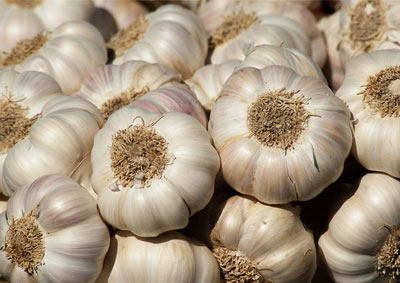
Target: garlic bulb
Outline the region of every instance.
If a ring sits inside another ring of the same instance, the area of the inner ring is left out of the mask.
[[[400,148],[398,148],[398,139],[400,108],[399,94],[400,92],[400,50],[378,50],[351,58],[346,66],[346,72],[344,81],[342,85],[335,94],[346,102],[355,119],[354,128],[354,145],[352,149],[352,153],[362,166],[371,171],[381,171],[396,177],[400,177],[400,165],[398,161],[400,157]]]
[[[342,39],[339,45],[340,60],[343,65],[348,61],[350,57],[363,53],[381,49],[390,49],[392,48],[399,49],[400,35],[400,24],[398,20],[398,16],[400,12],[400,5],[399,1],[393,0],[351,0],[342,2],[340,21],[340,27]]]
[[[68,0],[27,0],[0,0],[0,53],[5,52],[9,52],[19,41],[32,38],[36,35],[45,30],[51,31],[63,23],[74,20],[80,20],[85,21],[89,20],[94,10],[94,6],[91,0],[70,1]]]
[[[387,175],[379,173],[371,173],[362,177],[355,194],[344,203],[329,223],[329,229],[320,238],[318,243],[330,271],[336,282],[383,282],[398,281],[400,268],[398,257],[400,214],[400,185],[399,181]]]
[[[95,200],[86,191],[70,178],[60,175],[45,175],[20,189],[11,197],[8,203],[7,210],[0,214],[0,273],[4,278],[13,282],[94,282],[101,270],[104,258],[108,249],[110,239],[108,229],[101,219],[98,213]]]
[[[225,279],[229,282],[310,282],[316,270],[316,250],[312,233],[306,229],[299,217],[299,209],[289,205],[281,206],[271,206],[263,204],[250,197],[233,196],[220,206],[222,210],[218,213],[216,222],[210,234],[214,255],[217,259]]]
[[[99,31],[89,23],[81,21],[72,21],[61,25],[51,32],[47,31],[37,34],[34,38],[21,41],[9,52],[0,55],[0,70],[6,68],[12,68],[19,72],[30,71],[39,71],[47,74],[55,79],[61,87],[64,94],[70,94],[78,90],[84,78],[88,73],[96,68],[105,64],[107,56],[105,43]]]
[[[57,95],[61,95],[61,89],[54,79],[43,73],[30,71],[22,74],[12,70],[4,70],[0,72],[0,179],[1,181],[4,160],[6,159],[7,154],[14,145],[25,139],[33,122],[40,116],[40,112],[45,104],[53,97]],[[4,193],[4,189],[0,181],[0,193]]]
[[[126,231],[119,231],[111,239],[110,249],[105,259],[104,267],[96,283],[119,282],[135,282],[158,283],[170,282],[179,283],[218,283],[220,278],[218,265],[210,250],[202,243],[192,238],[190,238],[176,231],[165,233],[155,238],[142,238],[134,235]]]
[[[211,56],[211,64],[219,64],[231,59],[244,60],[243,48],[250,43],[256,45],[265,44],[288,47],[297,49],[307,55],[311,54],[311,49],[309,40],[302,27],[292,20],[288,18],[277,15],[257,15],[255,12],[247,13],[241,10],[225,18],[225,21],[217,28],[212,37],[212,42],[216,46]]]
[[[318,79],[298,75],[290,69],[282,66],[270,66],[260,70],[249,67],[234,72],[224,85],[221,96],[217,101],[211,111],[209,130],[221,159],[221,167],[225,179],[230,186],[241,193],[253,196],[263,202],[271,204],[280,204],[298,200],[303,201],[314,197],[338,178],[342,171],[344,162],[349,153],[352,142],[352,131],[349,111],[343,102],[332,93],[325,83]]]
[[[114,50],[116,58],[113,63],[118,65],[129,60],[140,60],[152,63],[160,63],[182,74],[184,78],[188,78],[199,68],[203,66],[208,50],[207,35],[205,30],[197,16],[191,11],[176,5],[164,5],[154,12],[146,14],[112,37],[107,46]]]
[[[92,153],[93,174],[91,180],[93,188],[98,195],[98,205],[103,219],[116,228],[123,230],[128,230],[142,237],[154,237],[166,231],[183,228],[187,225],[189,216],[205,207],[211,198],[214,188],[214,182],[219,166],[219,156],[211,144],[211,140],[205,128],[195,118],[183,113],[166,113],[162,115],[148,112],[138,108],[129,108],[125,107],[115,112],[109,118],[102,129],[96,135]]]
[[[44,106],[31,127],[28,135],[9,150],[3,164],[2,180],[3,194],[9,196],[15,193],[15,191],[26,184],[33,182],[37,178],[46,174],[61,174],[69,176],[87,188],[90,184],[91,169],[90,154],[96,133],[100,129],[104,122],[101,114],[95,106],[89,102],[81,98],[58,95],[54,95]]]

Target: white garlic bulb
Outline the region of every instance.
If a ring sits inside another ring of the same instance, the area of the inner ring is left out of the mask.
[[[83,21],[71,21],[58,26],[53,32],[45,31],[36,35],[32,38],[18,42],[11,51],[4,54],[0,54],[0,70],[6,68],[12,68],[19,72],[30,71],[39,71],[47,74],[55,79],[61,87],[64,94],[70,94],[78,90],[85,76],[91,71],[105,64],[107,57],[107,53],[104,39],[100,33],[95,27],[88,23]]]
[[[280,204],[298,200],[303,201],[313,198],[339,177],[343,169],[344,162],[350,151],[352,140],[352,130],[349,111],[344,103],[332,93],[330,89],[321,80],[304,76],[300,76],[290,69],[282,66],[270,66],[260,70],[252,67],[244,68],[233,73],[224,86],[221,94],[211,111],[209,130],[221,159],[221,167],[225,179],[230,186],[241,193],[253,196],[263,202],[271,204]]]
[[[177,231],[167,232],[155,238],[142,238],[130,233],[126,231],[119,231],[111,239],[110,249],[105,259],[104,267],[96,283],[119,282],[135,282],[158,283],[170,282],[179,283],[216,283],[220,282],[220,275],[218,265],[210,250],[201,242],[186,236]]]
[[[93,174],[91,180],[93,188],[98,196],[98,205],[103,219],[116,228],[123,230],[128,230],[140,236],[149,237],[154,237],[166,231],[182,228],[187,225],[189,216],[205,207],[213,195],[215,178],[219,167],[219,156],[211,144],[211,139],[206,130],[195,118],[183,113],[166,113],[162,115],[148,112],[139,108],[129,108],[125,107],[113,113],[96,136],[92,152]]]
[[[400,218],[400,181],[381,173],[371,173],[362,177],[355,194],[342,205],[329,223],[329,229],[320,238],[318,243],[331,274],[336,282],[389,282],[398,280],[400,267],[398,251]]]
[[[39,33],[45,30],[53,31],[58,26],[68,21],[77,20],[88,21],[94,11],[94,6],[91,0],[70,1],[68,0],[27,0],[0,0],[0,52],[10,52],[13,47],[20,41],[26,39],[30,39]]]
[[[8,153],[15,144],[25,139],[33,122],[37,119],[45,103],[55,96],[61,95],[61,89],[54,79],[43,73],[30,71],[21,73],[11,70],[4,70],[0,72],[0,164],[0,180],[2,175],[4,161]],[[0,181],[0,193],[4,193],[4,189]]]
[[[7,209],[0,214],[0,274],[6,279],[16,283],[23,282],[93,282],[100,273],[105,255],[108,249],[110,237],[106,226],[101,219],[98,213],[95,200],[80,186],[70,178],[60,175],[45,175],[20,189],[9,199]]]
[[[114,50],[116,57],[112,64],[121,64],[129,60],[140,60],[152,63],[160,63],[182,74],[184,78],[188,78],[199,68],[203,66],[208,50],[207,35],[205,30],[197,16],[189,10],[173,4],[163,6],[151,13],[146,14],[112,37],[107,46]]]
[[[336,93],[336,95],[346,102],[354,117],[354,144],[352,153],[362,166],[371,171],[381,171],[396,177],[400,177],[400,165],[398,161],[400,158],[400,148],[398,149],[399,132],[400,102],[399,98],[400,88],[400,50],[378,50],[351,58],[346,66],[345,78],[343,83]]]
[[[89,189],[92,166],[91,167],[90,155],[95,135],[104,123],[104,119],[98,109],[91,103],[81,98],[68,96],[55,95],[46,103],[35,121],[30,128],[29,135],[24,139],[12,147],[8,152],[3,165],[2,179],[3,193],[8,196],[14,194],[14,192],[24,185],[32,182],[39,177],[46,174],[61,174],[69,176]]]
[[[289,205],[281,206],[271,206],[263,204],[250,197],[233,196],[221,205],[220,212],[214,211],[217,215],[216,222],[213,226],[209,237],[212,243],[213,253],[219,264],[225,279],[229,282],[310,282],[316,270],[316,250],[312,232],[306,229],[299,216],[300,210]]]

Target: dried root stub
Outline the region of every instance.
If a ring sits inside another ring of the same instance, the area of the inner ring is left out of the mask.
[[[397,66],[389,67],[368,78],[367,83],[363,91],[362,90],[359,94],[363,95],[363,101],[369,108],[373,113],[379,113],[383,117],[387,116],[400,117],[400,65]]]
[[[222,272],[223,279],[228,283],[266,283],[263,277],[258,271],[254,262],[253,262],[245,256],[241,255],[240,252],[230,250],[224,247],[219,247],[212,250],[213,254],[217,261]]]
[[[381,0],[361,0],[356,6],[350,13],[350,34],[349,36],[352,43],[352,47],[362,53],[370,51],[374,44],[381,39],[387,28],[386,25],[386,18],[385,14],[387,9],[384,5]]]
[[[399,282],[400,280],[400,229],[396,227],[387,227],[390,232],[381,248],[378,252],[376,256],[375,270],[380,276],[384,276],[389,277],[395,282]]]
[[[163,137],[157,134],[152,126],[140,125],[136,125],[117,131],[112,138],[111,155],[111,167],[116,178],[118,178],[122,186],[134,186],[136,175],[143,175],[142,183],[145,187],[149,187],[153,178],[161,178],[162,173],[169,161],[167,155],[168,143]]]
[[[107,44],[107,47],[115,51],[114,52],[116,57],[120,57],[137,42],[143,39],[144,35],[147,30],[149,26],[149,22],[144,17],[140,17],[124,29],[113,35],[110,40]]]
[[[14,102],[9,99],[4,99],[0,98],[0,153],[2,154],[6,153],[16,144],[23,139],[28,136],[32,123],[36,120],[39,114],[29,119],[26,117],[27,113],[27,109],[24,108],[20,105]]]
[[[217,46],[229,41],[247,30],[256,24],[257,17],[254,12],[248,14],[241,10],[239,12],[235,12],[232,14],[224,18],[224,22],[217,28],[212,36],[211,43],[213,46]]]
[[[42,3],[43,0],[5,0],[6,3],[10,5],[15,5],[21,8],[33,8],[37,6]]]
[[[279,148],[285,151],[293,148],[295,143],[299,138],[306,127],[308,119],[311,115],[304,107],[306,103],[305,99],[301,96],[293,97],[298,92],[292,91],[287,91],[283,88],[260,95],[256,101],[249,107],[247,120],[249,129],[252,135],[262,144],[268,147]]]
[[[50,36],[48,32],[45,33],[41,33],[37,35],[32,39],[27,39],[19,41],[13,49],[9,53],[5,52],[4,54],[0,56],[0,71],[6,67],[19,64],[25,61],[29,57],[37,53],[44,47]]]
[[[0,249],[5,251],[7,259],[16,264],[31,276],[38,268],[42,264],[42,260],[45,254],[45,249],[43,241],[43,233],[40,228],[32,211],[31,212],[15,220],[14,217],[6,235],[5,242],[5,246]]]

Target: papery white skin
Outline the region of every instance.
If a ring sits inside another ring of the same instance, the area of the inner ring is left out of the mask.
[[[59,25],[68,21],[77,20],[88,21],[94,11],[94,6],[91,0],[70,1],[68,0],[44,0],[34,8],[22,8],[15,5],[10,5],[4,0],[0,0],[0,42],[2,43],[0,46],[0,52],[9,52],[20,40],[33,38],[37,34],[45,30],[53,30]]]
[[[119,231],[111,239],[110,249],[105,259],[104,269],[95,283],[120,282],[135,282],[158,283],[170,282],[179,283],[215,283],[220,282],[219,266],[211,252],[204,244],[177,231],[165,233],[155,238],[141,238],[127,231]]]
[[[217,101],[211,111],[209,130],[221,158],[221,167],[225,179],[230,186],[241,193],[253,196],[259,200],[271,204],[280,204],[298,200],[304,201],[314,197],[339,177],[343,169],[344,162],[349,153],[352,142],[352,129],[350,119],[350,112],[342,101],[333,95],[330,89],[320,80],[310,77],[300,76],[290,69],[282,66],[270,66],[260,70],[250,67],[241,69],[233,74],[224,85],[221,96]],[[248,128],[247,121],[248,109],[257,99],[259,95],[284,88],[288,91],[300,91],[293,96],[303,95],[307,102],[304,106],[305,110],[314,115],[310,117],[302,134],[294,144],[292,149],[285,151],[279,148],[272,148],[264,146],[253,136]]]
[[[7,259],[5,250],[0,250],[0,273],[4,278],[13,282],[93,282],[101,271],[104,258],[108,249],[110,240],[108,229],[101,219],[98,213],[95,200],[80,186],[70,178],[60,175],[47,175],[39,178],[19,190],[8,201],[7,210],[0,214],[0,246],[4,247],[6,234],[13,218],[17,219],[33,211],[42,233],[45,251],[42,263],[31,277],[19,266]]]
[[[329,224],[329,229],[320,238],[318,242],[329,269],[336,282],[388,282],[390,277],[378,277],[378,273],[375,272],[375,255],[385,240],[389,232],[384,226],[386,225],[391,226],[400,225],[400,213],[399,209],[400,203],[400,182],[390,176],[380,173],[370,173],[362,177],[355,194],[344,203],[333,217]]]
[[[289,205],[281,206],[271,206],[261,203],[250,197],[238,196],[233,196],[226,201],[216,223],[211,232],[210,237],[214,248],[221,246],[233,251],[239,251],[241,254],[254,262],[257,270],[264,278],[266,282],[311,282],[313,276],[316,270],[316,250],[312,233],[306,229],[299,216],[300,210]]]
[[[232,59],[244,60],[243,48],[249,44],[259,45],[264,44],[287,47],[297,49],[305,54],[310,55],[311,53],[311,46],[308,38],[301,26],[291,19],[277,15],[265,15],[257,16],[256,24],[232,39],[228,41],[216,46],[211,56],[211,64],[219,64]]]
[[[90,179],[92,166],[90,160],[90,153],[93,145],[94,137],[105,121],[98,109],[91,103],[83,99],[75,97],[56,95],[49,101],[44,106],[39,117],[31,127],[29,136],[22,141],[16,144],[8,153],[3,165],[3,176],[2,180],[3,190],[3,194],[8,196],[14,194],[18,189],[24,185],[32,182],[37,178],[46,174],[62,174],[70,177],[90,190]]]
[[[138,108],[130,108],[124,107],[111,115],[102,129],[96,135],[92,153],[93,174],[91,180],[93,188],[98,196],[98,205],[103,219],[116,228],[123,230],[128,230],[142,237],[154,237],[166,231],[179,229],[187,226],[189,216],[205,207],[213,195],[215,178],[219,167],[219,156],[211,144],[211,139],[205,129],[195,118],[183,113],[166,113],[162,115],[148,112]],[[164,168],[160,179],[153,178],[149,187],[142,188],[130,187],[124,187],[118,184],[119,180],[115,177],[111,167],[110,147],[112,146],[112,137],[118,130],[127,128],[134,125],[142,125],[142,121],[138,117],[142,118],[145,124],[155,122],[153,127],[157,134],[163,137],[168,144],[168,155],[173,157],[173,161]],[[117,184],[118,190],[111,190]]]
[[[105,43],[103,38],[99,31],[89,23],[81,21],[71,21],[59,26],[49,35],[49,39],[37,54],[32,55],[19,64],[10,67],[19,72],[32,71],[39,71],[47,74],[55,79],[61,87],[64,94],[68,95],[78,90],[85,76],[98,67],[104,65],[107,59],[107,53]]]
[[[188,78],[199,68],[204,65],[208,49],[207,34],[198,17],[192,11],[176,5],[164,5],[153,12],[145,15],[144,18],[149,22],[149,26],[143,36],[142,40],[138,41],[121,56],[114,59],[113,63],[118,65],[129,60],[140,60],[152,63],[160,63],[182,74],[184,78]]]
[[[373,171],[379,171],[384,172],[396,177],[400,177],[400,165],[398,161],[400,158],[399,145],[398,145],[400,126],[398,117],[391,117],[387,116],[382,118],[379,113],[374,114],[363,101],[363,96],[358,94],[365,89],[368,77],[373,75],[391,66],[400,65],[400,50],[378,50],[351,58],[346,66],[346,72],[344,82],[335,95],[345,101],[354,117],[354,144],[352,149],[352,153],[359,163],[367,169]]]
[[[11,70],[4,70],[0,72],[0,99],[10,99],[27,110],[27,118],[29,119],[41,112],[43,107],[52,97],[61,95],[61,88],[54,79],[43,73],[32,71],[21,73]],[[0,193],[6,193],[1,181],[3,173],[3,165],[5,158],[6,160],[7,153],[0,153]]]

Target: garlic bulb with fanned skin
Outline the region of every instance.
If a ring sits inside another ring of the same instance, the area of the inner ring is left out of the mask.
[[[211,144],[211,139],[205,128],[194,118],[184,113],[173,113],[157,114],[148,112],[139,108],[131,108],[125,107],[112,114],[96,136],[92,152],[93,174],[91,180],[93,188],[98,196],[98,205],[103,219],[116,228],[123,230],[128,230],[140,236],[147,237],[153,237],[167,231],[183,228],[188,224],[188,218],[196,212],[204,208],[210,200],[214,190],[214,182],[219,166],[219,156]]]
[[[205,30],[197,16],[189,10],[176,5],[164,5],[155,11],[144,16],[136,20],[126,28],[122,30],[111,38],[108,45],[114,52],[116,57],[112,64],[121,64],[129,60],[140,60],[152,63],[160,63],[182,74],[184,78],[188,78],[199,68],[203,66],[208,50],[207,35]]]
[[[47,174],[61,174],[69,176],[90,190],[90,177],[92,172],[92,168],[90,160],[90,153],[93,145],[94,137],[105,121],[98,109],[92,103],[80,98],[60,95],[56,95],[46,103],[31,127],[29,133],[26,138],[14,145],[8,153],[3,165],[2,179],[3,193],[8,196],[14,194],[19,188],[41,176]]]
[[[97,209],[95,201],[86,190],[68,177],[60,175],[45,175],[20,189],[9,199],[6,211],[0,213],[0,274],[6,279],[14,283],[27,282],[93,282],[101,271],[104,258],[109,247],[110,237],[106,226],[101,219]]]
[[[400,117],[400,50],[378,50],[351,58],[346,66],[345,78],[343,83],[336,93],[336,95],[346,102],[354,117],[354,145],[352,149],[352,153],[362,166],[371,171],[379,171],[384,172],[396,177],[400,177],[400,149],[399,145]]]
[[[70,94],[78,90],[85,76],[95,69],[105,64],[107,57],[106,46],[103,38],[99,31],[89,23],[82,21],[73,21],[62,24],[53,31],[45,31],[34,36],[33,38],[21,41],[9,52],[0,55],[0,69],[11,68],[19,72],[30,71],[39,71],[47,74],[55,79],[61,87],[64,94]]]
[[[291,283],[310,282],[316,270],[316,250],[312,233],[306,229],[299,216],[300,210],[289,205],[279,206],[271,206],[258,202],[253,198],[241,196],[234,196],[225,201],[215,212],[216,223],[209,228],[213,229],[209,235],[212,245],[214,255],[217,259],[226,282],[273,282]]]
[[[349,111],[344,103],[332,93],[330,89],[321,80],[304,76],[300,76],[290,69],[282,66],[270,66],[260,70],[252,67],[244,68],[233,73],[224,86],[221,94],[211,111],[209,130],[221,159],[221,167],[225,179],[230,186],[241,193],[250,195],[265,203],[280,204],[298,200],[303,201],[313,198],[339,177],[343,169],[344,162],[350,151],[352,140],[352,130]]]
[[[94,11],[94,6],[91,0],[86,0],[74,1],[66,0],[0,0],[0,53],[5,52],[9,52],[19,41],[32,38],[39,33],[45,30],[51,31],[61,24],[68,21],[77,20],[88,21]]]
[[[119,282],[127,283],[132,282],[161,283],[169,282],[178,283],[216,283],[220,282],[220,275],[218,265],[210,250],[201,242],[175,231],[165,233],[155,238],[142,238],[134,235],[127,231],[119,231],[111,239],[110,248],[106,256],[103,269],[96,283]]]
[[[398,250],[400,238],[400,181],[381,173],[371,173],[362,177],[355,194],[342,205],[329,223],[329,229],[320,238],[318,243],[331,274],[336,282],[398,282],[400,267]]]
[[[344,67],[349,58],[359,54],[381,49],[400,49],[400,23],[398,19],[400,12],[400,2],[396,0],[351,0],[342,2],[340,21],[340,28],[342,39],[338,47],[340,55],[341,62]]]
[[[31,125],[38,117],[45,103],[55,96],[61,95],[61,89],[54,79],[43,73],[30,71],[21,73],[11,70],[4,70],[0,72],[0,193],[4,193],[4,189],[1,183],[2,174],[4,161],[8,153],[14,145],[23,140],[28,136]]]

